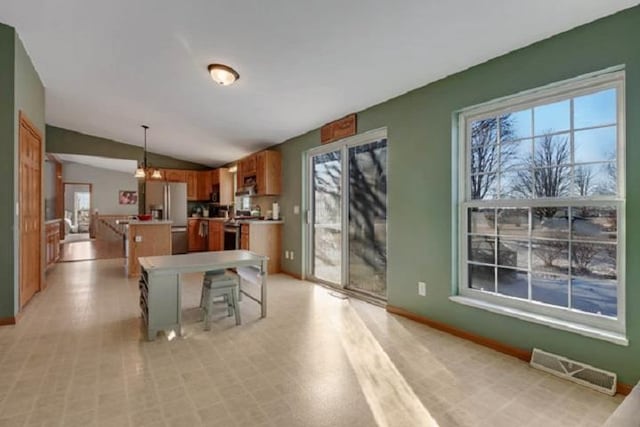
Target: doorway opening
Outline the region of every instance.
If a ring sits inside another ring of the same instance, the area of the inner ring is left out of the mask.
[[[92,184],[84,183],[70,183],[64,182],[64,216],[65,238],[63,243],[66,243],[90,240],[91,214],[91,204]]]

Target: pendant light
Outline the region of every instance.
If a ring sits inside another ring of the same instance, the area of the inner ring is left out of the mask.
[[[143,179],[147,177],[148,168],[147,157],[147,131],[150,127],[146,125],[141,126],[144,130],[144,156],[142,165],[137,168],[134,177],[139,179]],[[159,169],[155,168],[152,173],[151,176],[152,179],[161,179],[162,177],[161,173]]]

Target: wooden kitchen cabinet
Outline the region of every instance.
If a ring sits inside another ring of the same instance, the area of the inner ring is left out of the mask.
[[[243,162],[239,161],[236,164],[236,169],[237,167],[236,174],[236,185],[238,189],[239,189],[244,186],[244,172],[242,168],[242,163]]]
[[[242,160],[243,165],[243,169],[245,176],[248,176],[256,173],[256,157],[257,156],[253,155]]]
[[[46,269],[48,269],[57,262],[59,261],[61,255],[60,246],[61,220],[53,220],[45,222],[46,240],[45,252],[46,264]]]
[[[281,191],[281,156],[279,152],[272,150],[265,150],[243,159],[238,162],[237,181],[238,188],[245,186],[245,179],[251,177],[255,177],[256,189],[256,195],[260,196],[271,195],[280,195]]]
[[[187,232],[188,242],[188,252],[196,252],[203,251],[207,250],[208,244],[208,233],[205,232],[204,236],[200,236],[200,224],[204,221],[205,227],[209,227],[206,220],[196,219],[189,219],[188,222]]]
[[[210,200],[212,188],[212,183],[211,171],[202,171],[196,173],[197,179],[197,189],[198,187],[197,196],[197,200],[203,201],[206,200]]]
[[[185,175],[187,186],[187,200],[194,201],[198,200],[198,171],[185,171]]]
[[[256,176],[257,170],[256,164],[257,164],[256,154],[251,155],[242,159],[237,162],[237,184],[238,188],[245,186],[245,179]]]
[[[223,233],[224,221],[209,221],[208,249],[210,251],[220,251],[224,249],[224,231]]]
[[[173,169],[163,169],[162,172],[164,173],[164,177],[166,181],[171,182],[187,182],[185,170]]]
[[[241,230],[240,243],[241,249],[249,250],[257,254],[269,257],[268,270],[269,274],[279,273],[281,270],[281,255],[282,249],[281,236],[282,228],[281,223],[274,223],[266,221],[257,221],[250,224],[241,224]]]
[[[233,184],[233,175],[228,168],[218,168],[211,172],[212,190],[218,191],[218,203],[221,205],[230,205],[234,203]]]
[[[249,224],[242,224],[241,227],[240,245],[240,249],[246,250],[250,250],[249,237],[250,228]]]
[[[281,156],[279,152],[271,150],[266,150],[256,154],[256,189],[257,195],[279,195],[281,192]]]

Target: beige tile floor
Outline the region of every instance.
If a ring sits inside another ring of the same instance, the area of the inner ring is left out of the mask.
[[[382,309],[362,302],[331,297],[326,289],[280,275],[270,277],[269,318],[259,320],[257,304],[245,298],[241,304],[244,324],[237,328],[221,307],[209,333],[198,323],[199,275],[185,276],[184,315],[185,337],[169,340],[161,334],[155,342],[144,342],[138,314],[137,280],[123,278],[121,259],[58,264],[47,276],[49,287],[29,304],[19,325],[0,328],[0,426],[379,426],[599,426],[620,403],[621,397],[612,398],[529,368],[526,363],[387,313]]]

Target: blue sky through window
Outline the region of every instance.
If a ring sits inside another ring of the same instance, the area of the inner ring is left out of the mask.
[[[536,149],[536,145],[544,141],[541,137],[550,133],[555,135],[553,142],[558,145],[563,141],[569,142],[573,133],[573,156],[568,156],[566,162],[575,164],[594,163],[594,171],[600,172],[608,167],[607,162],[615,162],[617,155],[617,93],[614,87],[573,98],[573,128],[572,126],[571,107],[572,99],[568,99],[508,113],[499,117],[501,140],[500,150],[502,159],[501,170],[505,171],[529,168],[531,160],[531,155]],[[482,135],[481,139],[472,141],[472,147],[481,144],[496,144],[495,133],[493,138]],[[473,173],[495,172],[497,164],[492,169],[472,170]],[[474,122],[474,125],[492,120],[496,118],[487,118]]]

